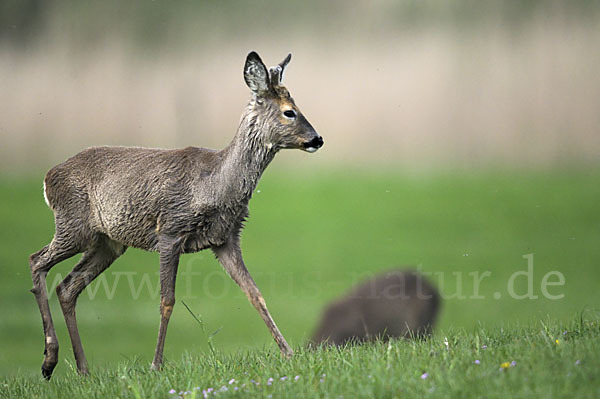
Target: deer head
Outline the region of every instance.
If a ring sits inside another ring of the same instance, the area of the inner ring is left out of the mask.
[[[257,124],[262,127],[262,139],[270,149],[277,151],[280,149],[291,148],[301,149],[308,152],[316,152],[323,144],[323,140],[307,120],[296,105],[288,90],[281,83],[284,71],[291,58],[290,53],[282,62],[268,70],[256,52],[252,52],[247,55],[244,70],[244,78],[253,95],[253,100],[250,104]]]

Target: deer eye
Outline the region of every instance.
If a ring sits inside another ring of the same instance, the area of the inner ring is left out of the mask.
[[[291,119],[295,119],[297,116],[296,112],[293,110],[287,110],[283,112],[283,115],[287,118]]]

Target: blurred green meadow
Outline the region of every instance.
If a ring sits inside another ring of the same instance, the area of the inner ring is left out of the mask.
[[[390,268],[409,265],[427,273],[444,297],[437,333],[513,324],[536,325],[541,318],[567,322],[585,312],[600,312],[600,246],[600,168],[521,172],[504,168],[477,172],[455,171],[409,174],[392,168],[381,170],[307,167],[296,171],[278,164],[266,171],[250,204],[251,216],[241,238],[246,262],[283,334],[294,345],[302,345],[310,337],[324,305],[360,280]],[[0,293],[0,374],[38,374],[43,352],[43,336],[40,316],[31,289],[27,257],[51,240],[54,228],[52,214],[42,199],[42,174],[33,178],[0,178]],[[81,295],[77,309],[81,336],[92,369],[135,358],[149,364],[154,348],[158,325],[158,255],[131,248]],[[184,352],[206,353],[209,338],[218,351],[232,353],[242,350],[275,347],[266,328],[245,297],[224,272],[209,251],[182,256],[177,284],[177,302],[169,328],[165,352],[167,359],[179,359]],[[61,348],[58,375],[68,371],[65,359],[74,365],[68,336],[57,299],[51,291],[50,303]],[[46,279],[52,290],[77,261],[77,256],[54,267]],[[204,322],[202,328],[182,305],[182,301]]]

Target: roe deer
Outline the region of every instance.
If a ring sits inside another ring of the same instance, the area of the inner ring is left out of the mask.
[[[240,244],[240,234],[248,214],[248,203],[262,173],[280,149],[293,148],[314,152],[324,144],[322,139],[299,110],[286,88],[280,84],[284,70],[291,58],[291,53],[279,64],[268,70],[256,52],[250,52],[245,61],[244,78],[253,95],[243,113],[237,132],[231,143],[221,151],[193,147],[171,150],[124,147],[96,147],[85,150],[51,169],[44,179],[44,196],[55,217],[55,234],[50,244],[30,256],[30,266],[33,283],[32,291],[40,309],[45,337],[45,348],[41,374],[49,380],[58,360],[58,343],[48,303],[45,278],[49,270],[59,262],[83,252],[82,258],[56,289],[57,294],[69,333],[79,374],[88,374],[88,367],[77,328],[75,309],[77,298],[87,285],[112,264],[129,246],[159,252],[160,266],[160,324],[152,368],[160,370],[167,327],[175,301],[175,282],[180,254],[194,252],[210,248],[229,275],[241,288],[262,317],[283,355],[290,357],[293,353],[268,312],[264,299],[244,264]]]
[[[430,334],[437,315],[440,300],[437,290],[432,286],[417,272],[409,270],[393,270],[362,283],[341,298],[330,303],[323,314],[321,321],[309,345],[322,344],[339,346],[350,342],[359,343],[367,340],[380,339],[386,340],[393,337],[425,337]]]

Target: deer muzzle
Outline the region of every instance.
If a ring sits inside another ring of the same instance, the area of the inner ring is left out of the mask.
[[[316,152],[319,148],[323,146],[324,142],[321,136],[318,135],[311,140],[303,144],[304,150],[311,153]]]

